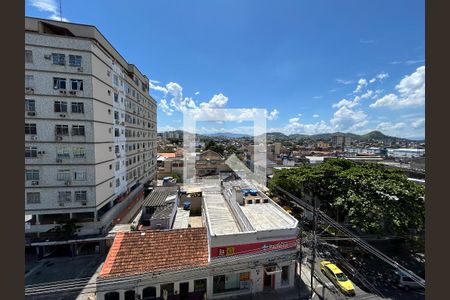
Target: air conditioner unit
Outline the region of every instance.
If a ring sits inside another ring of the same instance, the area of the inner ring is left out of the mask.
[[[40,155],[44,155],[45,153],[45,151],[38,151],[39,156]]]
[[[62,141],[63,139],[63,137],[61,136],[57,136],[54,138],[58,141]]]
[[[60,201],[58,202],[59,206],[64,206],[64,202],[62,201]]]
[[[34,112],[27,112],[27,115],[30,116],[34,116],[37,114]]]
[[[34,93],[34,88],[28,87],[25,89],[26,93],[30,94]]]
[[[84,207],[85,206],[87,205],[87,201],[81,201],[81,203]]]
[[[115,120],[115,124],[118,125],[119,125],[119,120]]]
[[[71,182],[72,181],[68,180],[66,181],[65,182],[66,187],[67,186],[71,184]]]
[[[50,60],[51,59],[51,55],[44,55],[44,58]]]
[[[61,117],[67,117],[65,116],[67,115],[63,114],[58,115]]]
[[[58,158],[56,160],[57,163],[62,163],[62,159]]]
[[[37,140],[37,136],[30,136],[30,139],[33,140]]]
[[[31,185],[39,185],[39,181],[33,181],[32,180]]]
[[[78,72],[83,72],[83,67],[79,67],[77,68]]]

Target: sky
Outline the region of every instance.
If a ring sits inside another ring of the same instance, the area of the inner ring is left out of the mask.
[[[199,121],[217,114],[218,109],[241,109],[239,114],[218,113],[221,118],[197,129],[212,132],[250,133],[255,109],[266,109],[266,130],[287,133],[313,134],[338,131],[363,134],[375,129],[392,136],[422,139],[425,135],[425,39],[424,0],[313,0],[258,1],[204,0],[146,0],[121,1],[117,0],[62,0],[62,21],[95,25],[128,62],[135,64],[151,81],[150,95],[158,102],[158,131],[182,129],[184,115]],[[58,0],[25,0],[25,15],[51,19],[61,19]]]

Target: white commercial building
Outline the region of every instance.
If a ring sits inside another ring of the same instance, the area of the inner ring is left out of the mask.
[[[249,294],[294,286],[296,262],[298,251],[298,221],[290,215],[263,193],[247,181],[243,180],[224,179],[220,183],[215,180],[202,179],[200,185],[203,199],[202,210],[203,227],[180,228],[169,230],[155,230],[127,233],[117,236],[100,273],[97,283],[97,299],[144,299],[158,298],[167,295],[169,299],[212,299]]]

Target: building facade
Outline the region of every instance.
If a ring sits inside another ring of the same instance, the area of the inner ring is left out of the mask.
[[[25,233],[30,237],[42,236],[59,222],[74,218],[81,226],[78,235],[101,233],[111,224],[120,202],[125,201],[133,190],[152,183],[156,175],[156,102],[149,94],[149,80],[136,67],[125,60],[96,28],[92,26],[25,17],[25,214],[32,216]]]

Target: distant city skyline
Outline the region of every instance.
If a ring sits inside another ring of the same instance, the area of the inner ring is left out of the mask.
[[[196,1],[135,1],[135,6],[122,6],[120,2],[102,1],[62,1],[63,21],[95,25],[129,61],[139,61],[143,73],[150,74],[151,94],[158,103],[158,132],[182,128],[182,111],[192,108],[199,115],[211,108],[267,108],[267,132],[311,134],[337,132],[351,132],[360,135],[377,129],[387,135],[408,138],[423,139],[425,121],[424,0],[374,1],[349,0],[344,2],[315,1],[311,2],[288,1],[281,3],[262,1],[231,2],[227,1],[204,2]],[[59,2],[52,0],[26,0],[26,15],[60,20]],[[252,128],[237,120],[204,127],[212,132],[220,132],[223,128],[228,132],[246,134]],[[108,6],[108,14],[100,15],[96,12]]]

